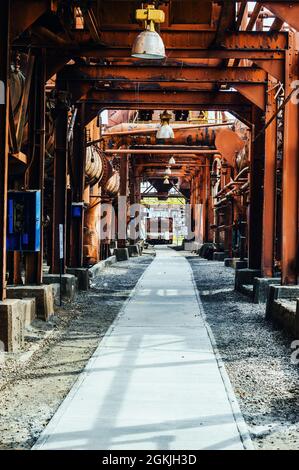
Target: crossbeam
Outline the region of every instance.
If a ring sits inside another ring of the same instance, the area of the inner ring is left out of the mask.
[[[213,109],[226,111],[228,110],[237,112],[240,111],[250,110],[251,106],[249,101],[241,96],[238,92],[190,92],[186,91],[174,92],[149,91],[145,92],[121,91],[116,90],[98,91],[92,88],[87,95],[82,100],[89,104],[89,110],[95,109],[98,113],[102,109],[163,109],[170,106],[173,109],[185,109],[192,110],[196,109],[209,110]]]
[[[265,71],[257,68],[241,67],[230,67],[225,70],[213,67],[195,67],[188,65],[183,67],[166,65],[150,66],[148,65],[138,66],[134,65],[121,67],[112,65],[88,65],[78,66],[74,65],[66,66],[63,71],[63,78],[69,81],[95,81],[124,82],[128,81],[139,82],[178,82],[188,83],[205,82],[209,83],[213,82],[222,83],[265,83],[267,78]]]
[[[221,40],[221,45],[226,49],[236,50],[240,49],[267,50],[286,50],[288,47],[288,33],[282,32],[269,32],[243,31],[241,32],[225,32]],[[172,24],[171,28],[165,28],[161,27],[161,35],[167,52],[176,49],[193,50],[208,49],[213,47],[215,36],[215,31],[204,31],[189,29],[176,29]],[[138,27],[134,30],[120,24],[117,30],[113,29],[109,30],[102,29],[101,38],[102,44],[108,48],[131,49],[133,43],[137,34],[141,31]],[[75,36],[78,42],[83,46],[89,40],[89,33],[77,32]]]

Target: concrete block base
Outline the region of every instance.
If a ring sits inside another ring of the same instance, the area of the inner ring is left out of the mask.
[[[85,291],[89,289],[90,285],[90,278],[89,269],[87,268],[67,268],[67,274],[69,274],[74,275],[77,279],[78,284],[78,288],[79,290],[83,290]]]
[[[233,264],[233,268],[237,270],[240,269],[247,269],[248,265],[248,264],[247,260],[241,260],[235,259]]]
[[[244,285],[253,285],[254,279],[255,277],[259,277],[261,273],[260,274],[260,270],[245,268],[243,269],[236,269],[235,276],[235,289],[239,291],[241,291],[241,286]]]
[[[36,299],[34,298],[25,298],[27,299],[22,299],[22,302],[24,306],[24,326],[25,328],[31,324],[36,317]]]
[[[68,274],[63,274],[61,280],[61,284],[62,294],[63,298],[67,300],[72,301],[74,300],[78,289],[78,283],[77,279],[74,275]],[[51,284],[60,284],[60,275],[58,274],[44,274],[43,279],[44,284],[50,285]]]
[[[24,304],[21,300],[15,299],[8,299],[4,301],[0,301],[0,333],[1,349],[8,352],[15,352],[20,350],[24,345]]]
[[[215,251],[215,245],[212,243],[204,243],[200,248],[198,252],[199,256],[208,260],[212,260],[213,258],[213,254]]]
[[[281,281],[280,282],[280,278],[260,278],[256,277],[255,279],[254,277],[253,292],[253,299],[254,303],[265,303],[267,300],[269,288],[270,285],[279,285]]]
[[[248,267],[248,263],[247,259],[242,260],[239,258],[225,258],[224,260],[224,264],[226,267],[230,267],[234,269],[244,269]]]
[[[226,259],[227,255],[227,253],[225,252],[214,252],[213,255],[213,261],[224,261]]]
[[[140,253],[139,245],[135,244],[137,245],[130,245],[127,247],[128,251],[130,257],[137,257],[141,254]]]
[[[12,299],[35,298],[36,302],[36,313],[37,317],[46,321],[48,320],[50,316],[54,314],[54,303],[53,290],[51,285],[42,285],[38,286],[11,286],[7,288],[7,298]]]
[[[275,286],[276,285],[270,285],[269,288],[266,306],[266,318],[271,319],[273,315],[273,306],[275,301],[279,300],[283,300],[296,301],[299,297],[299,285],[283,286],[279,285]]]
[[[298,339],[299,335],[299,300],[295,301],[296,300],[277,299],[279,300],[274,300],[271,306],[271,320],[280,327],[287,331],[290,335],[297,339]]]
[[[224,266],[227,267],[233,267],[233,264],[234,258],[225,258],[224,261]]]
[[[197,242],[191,241],[190,242],[186,241],[183,244],[183,248],[185,251],[196,252],[200,249],[201,245]]]
[[[118,248],[114,250],[114,253],[118,262],[121,261],[125,261],[129,259],[129,253],[127,248]]]

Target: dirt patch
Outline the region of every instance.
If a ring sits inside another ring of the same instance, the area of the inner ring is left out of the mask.
[[[285,332],[278,330],[269,322],[265,320],[265,305],[255,305],[246,297],[234,291],[234,271],[230,268],[225,268],[221,262],[211,262],[186,255],[191,265],[204,308],[207,321],[211,328],[215,337],[219,351],[225,364],[229,376],[256,449],[299,449],[299,371],[298,366],[291,363],[291,339]]]
[[[76,299],[72,304],[64,303],[62,308],[57,310],[56,315],[47,323],[36,321],[27,333],[25,348],[28,352],[34,343],[40,343],[40,347],[26,363],[20,364],[20,355],[7,357],[0,371],[0,449],[30,449],[70,389],[120,310],[124,302],[142,274],[153,259],[153,253],[148,253],[138,258],[132,258],[128,261],[117,263],[106,269],[93,281],[91,291],[79,293]]]

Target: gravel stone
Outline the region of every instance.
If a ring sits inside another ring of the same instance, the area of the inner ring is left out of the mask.
[[[222,262],[208,261],[185,254],[192,268],[196,284],[201,297],[207,321],[213,332],[221,355],[252,438],[254,444],[257,449],[299,449],[299,367],[291,362],[291,345],[292,339],[283,330],[277,330],[273,324],[265,320],[265,305],[254,304],[245,296],[234,291],[234,270],[223,266]]]
[[[120,310],[124,302],[142,274],[153,259],[153,252],[148,252],[141,257],[131,258],[127,261],[117,263],[107,268],[93,281],[91,289],[86,292],[80,291],[73,303],[64,302],[62,308],[58,308],[54,317],[47,323],[39,321],[33,322],[26,335],[25,351],[29,351],[35,342],[41,345],[26,363],[20,364],[19,355],[6,355],[5,362],[0,362],[0,449],[30,449],[65,397]],[[53,332],[48,338],[44,335],[49,331]]]

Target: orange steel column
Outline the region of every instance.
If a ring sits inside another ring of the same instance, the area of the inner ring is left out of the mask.
[[[275,234],[276,212],[276,168],[277,146],[277,119],[274,120],[267,128],[265,132],[265,153],[264,176],[263,214],[262,253],[262,260],[261,265],[262,271],[262,275],[266,277],[273,277],[274,271],[274,256]],[[273,88],[274,83],[273,79],[268,79],[268,87],[266,111],[266,121],[267,123],[277,110],[277,105],[275,97],[276,89]]]
[[[127,208],[128,186],[128,156],[122,154],[120,162],[120,192],[119,190],[120,198],[120,204],[118,204],[118,248],[125,248],[126,244],[126,238],[127,216]]]
[[[298,135],[299,129],[299,104],[294,104],[291,99],[285,107],[284,118],[284,138],[283,161],[282,200],[282,284],[285,285],[298,283],[298,203],[299,193],[298,189],[299,169],[299,139]],[[290,33],[290,48],[286,53],[285,84],[285,94],[286,98],[293,91],[292,82],[299,79],[299,70],[298,51],[295,50],[294,39],[294,35]]]
[[[263,233],[263,177],[264,155],[265,148],[264,139],[264,133],[258,134],[263,130],[264,122],[264,115],[262,111],[255,106],[253,106],[252,113],[252,121],[254,125],[253,140],[251,148],[250,177],[250,194],[248,238],[248,267],[251,269],[261,270],[262,245]]]

